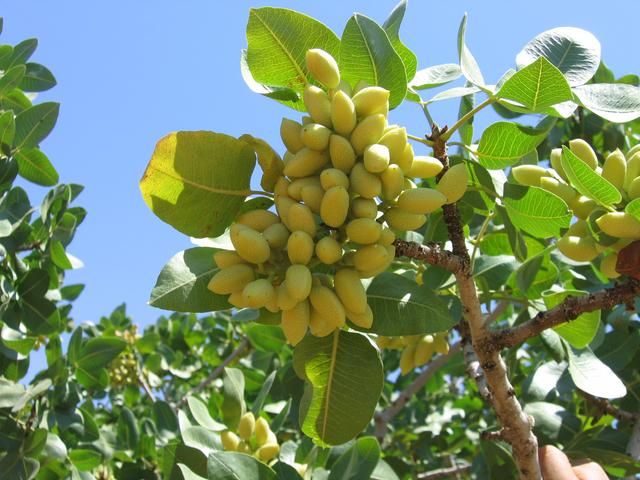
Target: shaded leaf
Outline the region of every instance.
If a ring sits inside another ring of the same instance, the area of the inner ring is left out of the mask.
[[[578,351],[570,347],[566,348],[569,365],[569,372],[573,381],[578,388],[596,397],[611,399],[625,396],[627,392],[625,385],[611,369],[597,358],[589,348]]]
[[[602,83],[596,84],[583,85],[574,89],[575,95],[583,106],[597,115],[605,119],[615,123],[625,123],[634,120],[640,116],[640,88],[636,86],[618,83],[614,84],[607,84]]]
[[[213,452],[208,457],[208,466],[207,464],[208,478],[211,480],[276,480],[278,478],[273,470],[266,465],[255,458],[245,454],[233,452]]]
[[[53,165],[45,154],[39,148],[19,149],[14,156],[17,162],[18,168],[18,173],[24,178],[39,185],[48,186],[52,186],[58,183],[59,177],[58,173]]]

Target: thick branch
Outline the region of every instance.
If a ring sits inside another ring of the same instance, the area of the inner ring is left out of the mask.
[[[222,363],[215,368],[208,376],[189,392],[176,404],[176,408],[179,408],[185,405],[188,397],[200,393],[205,389],[217,378],[223,373],[225,367],[229,365],[232,361],[242,354],[249,346],[249,340],[245,337],[234,351],[233,351],[224,359]]]
[[[442,468],[419,474],[416,478],[419,480],[435,480],[449,478],[449,477],[456,478],[461,474],[469,472],[473,466],[470,464],[464,464],[462,465],[458,465],[451,467]]]
[[[468,324],[473,346],[482,367],[491,397],[491,402],[502,427],[503,437],[511,445],[514,458],[519,470],[519,477],[523,480],[539,480],[541,476],[538,460],[537,438],[533,435],[531,422],[515,396],[515,392],[508,378],[505,364],[498,350],[479,349],[491,335],[485,323],[471,270],[469,257],[466,247],[462,225],[457,206],[452,204],[443,207],[443,216],[453,248],[453,252],[463,260],[464,268],[455,273],[460,297],[463,307],[464,317]],[[442,162],[445,172],[449,164],[446,150],[446,144],[441,135],[446,132],[446,128],[441,131],[434,126],[432,136],[434,143],[434,156]]]
[[[384,411],[376,413],[375,418],[376,427],[375,430],[375,436],[381,441],[387,430],[388,425],[393,418],[398,415],[406,404],[416,393],[422,389],[438,370],[448,363],[451,357],[460,351],[460,344],[453,345],[447,354],[438,356],[425,368],[421,374],[414,379]]]
[[[491,399],[491,394],[488,388],[487,383],[478,358],[473,347],[469,326],[467,322],[463,321],[458,328],[461,338],[461,342],[467,375],[475,382],[479,393],[484,400],[489,402]]]
[[[442,249],[437,243],[420,244],[397,239],[394,243],[396,250],[396,257],[404,256],[425,262],[429,264],[443,268],[453,273],[462,269],[462,263],[459,257],[448,251]]]
[[[634,279],[630,279],[623,283],[599,292],[577,297],[569,296],[561,303],[552,309],[539,313],[532,319],[518,326],[497,331],[492,333],[480,347],[485,351],[496,351],[518,345],[528,339],[539,335],[542,331],[556,326],[576,318],[581,314],[602,309],[608,309],[620,304],[632,302],[640,293],[640,282]]]

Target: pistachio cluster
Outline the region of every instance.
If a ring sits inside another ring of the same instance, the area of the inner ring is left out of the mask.
[[[417,368],[429,362],[435,353],[446,354],[449,350],[448,336],[446,332],[440,332],[434,334],[392,337],[378,336],[375,341],[379,348],[394,349],[398,349],[402,350],[400,361],[401,374],[405,375]]]
[[[137,333],[137,326],[133,325],[129,329],[122,331],[116,331],[115,335],[124,339],[128,343],[127,348],[114,359],[110,364],[108,372],[109,373],[110,385],[114,388],[119,388],[128,385],[136,385],[139,383],[138,372],[138,362],[133,347],[135,343],[136,339],[140,337]]]
[[[262,417],[255,418],[253,412],[247,412],[241,417],[236,433],[230,430],[226,430],[221,433],[221,442],[225,451],[232,451],[246,453],[255,457],[264,462],[269,462],[278,455],[280,448],[276,436],[271,430],[268,421]]]
[[[217,252],[214,259],[221,270],[210,280],[209,287],[214,293],[228,295],[228,302],[239,308],[265,308],[274,313],[282,312],[282,327],[289,342],[296,345],[308,331],[317,336],[325,336],[344,326],[347,319],[359,327],[369,328],[374,320],[360,279],[373,277],[386,270],[394,259],[395,231],[416,230],[424,225],[428,214],[447,204],[459,200],[466,191],[467,173],[465,165],[456,165],[445,173],[435,189],[419,187],[412,180],[436,177],[444,167],[436,158],[416,155],[408,142],[406,128],[388,124],[389,90],[359,82],[354,88],[342,79],[336,62],[325,50],[313,49],[306,53],[307,68],[316,80],[326,88],[307,84],[303,97],[309,115],[300,122],[284,118],[279,132],[287,150],[281,165],[281,174],[276,179],[271,172],[264,172],[273,183],[276,213],[264,210],[254,210],[241,214],[231,227],[230,234],[235,251]]]
[[[636,146],[627,152],[626,156],[618,149],[607,155],[601,168],[596,153],[588,143],[581,139],[575,139],[568,142],[571,152],[621,192],[622,201],[613,212],[600,206],[593,200],[579,193],[572,185],[561,164],[562,152],[560,148],[552,150],[550,157],[551,169],[535,165],[524,165],[512,168],[512,175],[517,182],[523,185],[540,187],[562,198],[574,213],[575,219],[568,230],[557,242],[558,249],[568,258],[582,262],[591,262],[601,255],[600,270],[606,277],[613,279],[620,276],[616,269],[618,252],[632,241],[640,239],[640,221],[624,211],[627,204],[640,196],[640,146]]]

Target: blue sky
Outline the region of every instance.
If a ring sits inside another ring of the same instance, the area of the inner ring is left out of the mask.
[[[298,117],[296,113],[251,92],[243,83],[239,69],[239,52],[246,46],[245,27],[250,7],[273,5],[296,9],[319,19],[339,34],[351,13],[358,11],[382,23],[396,1],[276,1],[269,3],[203,0],[177,1],[154,0],[95,2],[36,0],[5,1],[1,12],[5,25],[1,43],[13,43],[36,36],[40,43],[33,60],[47,65],[57,77],[58,86],[38,99],[62,102],[61,113],[56,128],[42,146],[57,167],[62,182],[83,184],[86,189],[76,202],[89,212],[69,251],[84,261],[86,267],[69,273],[67,283],[84,283],[88,286],[73,308],[76,321],[96,320],[124,301],[137,324],[147,325],[163,313],[145,304],[161,267],[175,253],[191,246],[190,240],[156,218],[143,203],[137,184],[158,139],[175,130],[210,130],[235,135],[250,133],[281,149],[278,133],[281,116]],[[604,2],[565,0],[528,2],[487,0],[451,0],[444,2],[412,0],[400,35],[419,57],[419,68],[456,61],[456,31],[463,13],[468,11],[467,41],[488,82],[495,82],[505,70],[513,66],[516,53],[536,34],[557,26],[577,26],[591,31],[601,40],[605,62],[618,74],[640,73],[637,32],[640,4],[637,0]],[[425,133],[424,119],[415,105],[407,104],[391,114],[393,122],[406,124],[411,134]],[[456,100],[433,110],[434,118],[441,124],[452,123],[457,107]],[[45,190],[30,187],[33,202],[39,202]],[[487,115],[476,124],[486,125]]]

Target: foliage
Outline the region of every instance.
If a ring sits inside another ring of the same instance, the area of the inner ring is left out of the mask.
[[[197,238],[197,246],[176,254],[162,270],[151,293],[150,304],[174,312],[139,333],[121,306],[98,322],[73,326],[68,314],[83,286],[63,286],[64,271],[79,264],[66,250],[85,211],[69,205],[82,190],[77,185],[57,185],[57,173],[38,145],[56,124],[57,104],[32,104],[29,94],[56,84],[47,68],[28,62],[36,41],[0,47],[0,212],[2,297],[0,377],[0,464],[11,478],[123,478],[405,479],[444,467],[458,466],[460,478],[516,478],[516,445],[484,434],[502,426],[481,374],[469,376],[474,352],[467,349],[470,305],[464,304],[459,271],[446,262],[463,262],[450,220],[455,211],[469,249],[468,274],[492,331],[507,335],[575,299],[589,301],[624,271],[638,276],[637,264],[621,265],[626,246],[640,237],[630,226],[638,219],[640,156],[634,157],[640,138],[640,79],[632,74],[617,79],[601,59],[600,45],[593,35],[578,28],[557,28],[538,35],[515,57],[515,64],[494,84],[487,83],[465,40],[466,15],[459,26],[457,62],[418,69],[416,57],[398,36],[407,3],[402,0],[382,25],[358,13],[348,20],[340,37],[318,21],[295,11],[269,7],[251,10],[241,68],[249,88],[300,112],[310,108],[305,88],[322,83],[306,57],[309,49],[321,49],[334,57],[351,90],[360,79],[387,91],[391,110],[404,100],[416,103],[431,124],[430,104],[459,98],[459,119],[446,129],[435,126],[430,135],[408,135],[423,163],[434,161],[440,170],[432,175],[404,174],[422,188],[458,196],[443,206],[444,199],[416,228],[394,228],[395,248],[408,244],[385,270],[363,275],[373,323],[338,325],[325,335],[306,334],[296,342],[282,329],[280,308],[241,308],[229,293],[211,292],[212,281],[225,269],[215,263],[237,247],[238,217],[248,212],[278,208],[277,182],[286,166],[276,148],[247,134],[237,138],[214,132],[177,132],[160,139],[141,183],[142,197],[153,212],[180,232]],[[535,421],[533,429],[541,444],[557,444],[573,458],[591,457],[613,477],[640,473],[638,458],[625,454],[639,406],[638,371],[640,336],[632,302],[609,302],[578,313],[506,350],[504,356],[513,395]],[[18,175],[39,185],[53,186],[37,211],[15,181]],[[31,351],[44,344],[47,366],[24,387]],[[504,118],[480,132],[474,132],[473,116],[490,105]],[[333,266],[308,263],[319,284],[332,286]],[[378,222],[393,226],[386,212],[401,205],[394,197],[377,201]],[[263,443],[249,417],[269,426],[275,437]],[[256,161],[262,170],[262,192],[250,189]],[[285,259],[252,262],[252,268],[265,277],[264,264],[287,264]],[[464,181],[445,187],[447,172],[464,172]],[[345,249],[356,248],[345,237],[341,221],[334,229]],[[606,217],[625,219],[624,229],[608,228]],[[612,158],[622,158],[625,174],[616,175]],[[277,446],[277,458],[259,451],[266,444]],[[430,346],[447,338],[452,348]],[[446,158],[441,145],[458,148]],[[322,94],[335,95],[335,84]],[[433,147],[433,157],[419,150]]]

